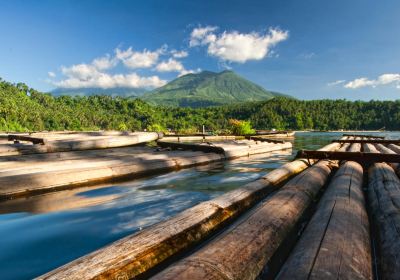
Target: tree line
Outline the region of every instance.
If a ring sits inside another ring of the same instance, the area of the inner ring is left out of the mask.
[[[202,125],[217,133],[230,133],[232,126],[229,120],[234,119],[242,120],[250,123],[253,128],[260,129],[286,129],[301,130],[305,129],[324,130],[353,129],[368,130],[384,128],[388,130],[400,130],[400,101],[373,101],[317,100],[307,101],[278,97],[268,101],[247,103],[215,107],[197,108],[172,108],[160,106],[153,106],[139,99],[104,96],[72,97],[68,96],[54,97],[50,94],[39,92],[22,83],[13,84],[0,79],[0,131],[27,131],[60,130],[162,130],[170,129],[182,133],[191,133],[201,130]]]

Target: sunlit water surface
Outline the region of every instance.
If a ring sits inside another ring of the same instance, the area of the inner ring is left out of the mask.
[[[294,142],[294,149],[193,168],[118,184],[86,187],[0,203],[0,279],[28,279],[37,276],[121,238],[170,217],[183,210],[239,187],[262,176],[286,162],[291,160],[298,149],[317,149],[340,137],[342,133],[297,133]],[[400,133],[383,133],[390,138],[400,138]]]

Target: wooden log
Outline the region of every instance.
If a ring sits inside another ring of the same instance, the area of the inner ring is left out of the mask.
[[[371,135],[355,134],[345,134],[347,133],[343,134],[343,136],[355,137],[370,138],[383,139],[386,137],[382,136]]]
[[[385,163],[376,163],[369,168],[369,176],[368,195],[370,203],[373,222],[376,230],[377,236],[378,266],[380,269],[380,278],[385,279],[398,279],[400,272],[400,211],[399,207],[400,203],[400,181],[391,167]]]
[[[31,142],[34,144],[40,144],[44,145],[46,141],[42,138],[33,137],[29,136],[19,135],[10,134],[9,136],[8,134],[8,141],[24,141]]]
[[[19,155],[26,154],[47,153],[67,151],[88,150],[109,148],[127,146],[135,145],[141,143],[152,141],[159,139],[159,133],[149,133],[138,133],[128,136],[119,136],[93,137],[81,140],[61,140],[49,141],[44,145],[22,145],[24,144],[15,145],[9,144],[0,146],[0,156]]]
[[[186,150],[199,151],[213,153],[222,154],[224,153],[224,149],[220,147],[213,145],[202,145],[198,144],[180,143],[164,141],[157,141],[157,145],[158,145],[163,148],[179,149]]]
[[[389,144],[387,147],[393,151],[398,154],[400,154],[400,146],[393,144]]]
[[[364,143],[381,144],[399,144],[400,142],[400,140],[382,139],[374,139],[368,138],[366,139],[356,139],[338,140],[334,140],[331,142],[348,143]]]
[[[343,164],[333,178],[321,200],[316,211],[293,251],[279,273],[277,279],[373,279],[369,230],[369,223],[362,189],[363,175],[363,167],[355,162],[348,161]]]
[[[381,144],[375,144],[375,147],[380,153],[385,154],[397,154],[397,153]],[[400,174],[400,164],[398,163],[389,163],[390,166],[394,169],[397,174]]]
[[[251,140],[263,142],[278,143],[282,144],[286,142],[282,140],[277,140],[263,137],[255,136],[246,136],[245,138],[249,140]]]
[[[0,176],[0,200],[21,196],[40,193],[79,186],[90,183],[95,183],[108,181],[126,177],[133,178],[152,173],[163,172],[176,169],[223,160],[224,156],[217,154],[202,154],[190,157],[181,157],[177,156],[164,159],[144,159],[139,161],[134,157],[130,159],[122,159],[111,161],[76,164],[72,167],[64,166],[53,167],[52,171],[46,170],[39,172],[31,172],[11,171]]]
[[[378,163],[371,165],[368,171],[369,178],[368,187],[368,194],[371,210],[373,223],[376,235],[376,242],[378,261],[377,265],[380,273],[379,277],[383,279],[397,279],[400,272],[400,212],[399,208],[400,198],[400,181],[392,167],[385,163]],[[379,153],[379,150],[373,144],[365,144],[363,149],[373,152]]]
[[[154,279],[254,279],[258,277],[279,246],[285,239],[326,182],[331,171],[331,167],[328,161],[321,161],[304,171],[301,175],[297,176],[271,197],[262,204],[244,219],[239,221],[219,236],[193,254],[174,264],[155,276]]]
[[[382,162],[387,162],[400,163],[400,154],[385,154],[366,152],[344,152],[328,151],[324,152],[316,151],[304,150],[300,150],[296,157],[301,158],[325,159],[334,160],[347,160],[356,161],[361,163]]]
[[[199,242],[251,207],[278,187],[282,182],[306,169],[308,165],[305,160],[296,160],[272,171],[258,180],[248,184],[243,187],[227,193],[211,201],[202,203],[195,207],[184,211],[173,218],[150,227],[139,233],[131,235],[113,243],[108,246],[76,260],[38,278],[39,279],[99,279],[125,277],[120,279],[129,279],[140,275],[170,258],[192,247]],[[329,145],[324,149],[334,149],[341,146],[337,142]]]

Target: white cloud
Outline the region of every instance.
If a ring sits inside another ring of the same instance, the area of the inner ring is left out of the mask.
[[[183,50],[182,51],[172,50],[171,53],[174,58],[184,58],[188,56],[188,52]]]
[[[117,48],[115,51],[117,59],[121,61],[127,67],[132,69],[141,68],[149,68],[156,64],[159,58],[159,56],[165,52],[166,46],[161,47],[161,48],[154,51],[144,50],[140,52],[134,50],[130,47],[124,51]]]
[[[108,54],[102,57],[98,58],[97,58],[93,60],[92,65],[96,67],[96,68],[100,70],[104,70],[112,68],[116,66],[118,62],[115,58],[111,58]]]
[[[215,26],[208,26],[204,27],[199,27],[192,30],[190,39],[189,43],[189,46],[192,47],[200,45],[204,43],[208,36],[213,36],[209,38],[211,39],[214,36],[216,36],[211,33],[219,28]]]
[[[164,61],[160,63],[156,66],[156,70],[160,72],[179,72],[184,70],[184,68],[181,62],[176,60],[172,58],[171,57],[168,61]]]
[[[189,44],[191,47],[198,46],[207,46],[207,54],[220,58],[221,60],[233,62],[243,63],[249,60],[260,60],[266,57],[271,50],[271,48],[280,42],[286,40],[289,35],[288,31],[283,31],[279,29],[271,28],[264,35],[256,32],[248,33],[240,33],[236,31],[228,32],[224,32],[221,34],[214,34],[218,27],[208,26],[196,28],[192,31]]]
[[[50,78],[55,78],[56,76],[56,74],[54,72],[50,71],[49,70],[48,75]]]
[[[336,80],[338,81],[331,82],[326,85],[330,86],[334,86],[345,83],[347,81],[343,80]]]
[[[400,84],[400,74],[396,74],[388,73],[389,74],[384,74],[380,75],[377,79],[371,80],[365,77],[355,79],[355,80],[349,82],[344,85],[345,88],[354,89],[370,86],[373,87],[382,86],[380,85],[396,84],[397,89]]]
[[[52,82],[55,86],[63,88],[91,88],[91,87],[104,89],[109,88],[125,87],[132,88],[155,88],[163,85],[167,82],[161,79],[157,76],[143,77],[140,76],[135,73],[123,74],[117,74],[113,75],[97,71],[97,70],[90,72],[90,68],[72,66],[73,70],[69,68],[64,68],[64,72],[67,73],[67,78],[63,80],[56,82]],[[78,70],[83,70],[81,72]]]

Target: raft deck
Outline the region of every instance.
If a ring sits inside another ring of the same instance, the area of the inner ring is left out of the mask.
[[[31,154],[15,156],[0,156],[0,199],[7,199],[25,195],[36,194],[95,183],[132,178],[194,166],[246,156],[291,148],[292,144],[288,142],[280,143],[273,143],[248,140],[230,141],[209,143],[187,144],[167,142],[160,142],[159,146],[130,146],[124,147],[58,152]],[[132,136],[120,136],[112,138],[115,143],[119,143],[123,140],[114,139],[120,137],[136,137]],[[30,146],[43,146],[39,144]]]
[[[90,254],[43,275],[38,279],[110,279],[114,278],[129,279],[138,277],[158,279],[255,279],[259,277],[270,279],[371,279],[375,278],[396,279],[400,273],[400,211],[398,207],[400,194],[399,162],[390,164],[373,161],[364,164],[353,161],[354,154],[367,153],[394,155],[400,151],[400,147],[393,144],[387,145],[354,141],[350,143],[333,143],[323,148],[321,154],[328,155],[331,151],[350,154],[348,158],[344,158],[340,161],[327,157],[317,161],[308,153],[308,159],[297,159],[269,173],[260,179],[212,200],[201,203],[168,220],[152,226],[138,233],[126,237]],[[378,138],[357,136],[346,136],[340,140],[362,140]]]

